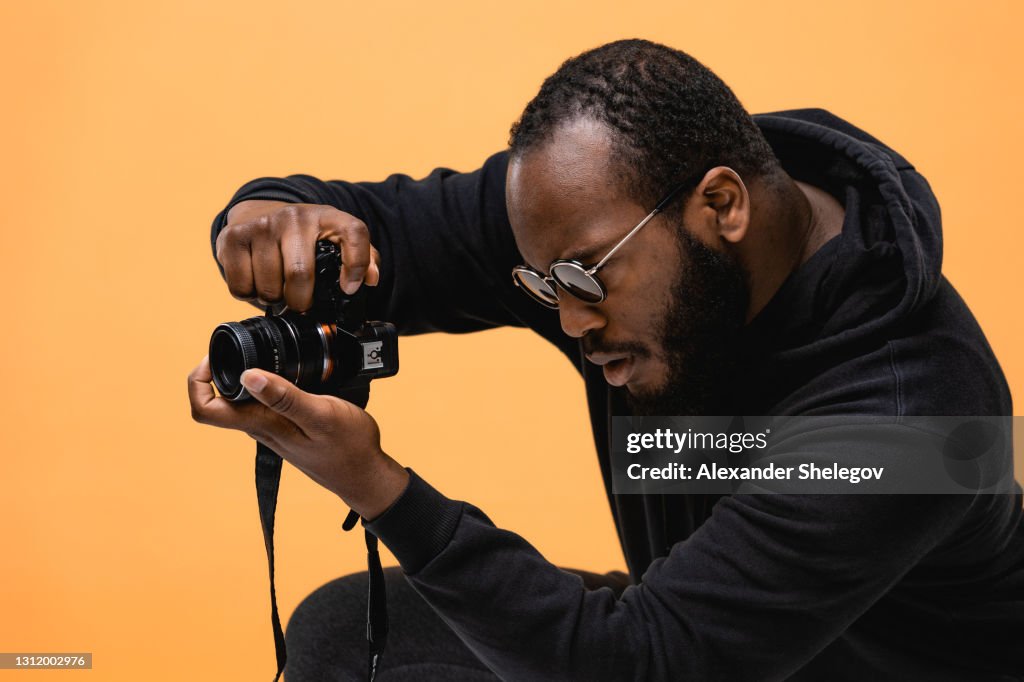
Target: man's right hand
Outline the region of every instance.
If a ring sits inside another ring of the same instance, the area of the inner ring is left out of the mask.
[[[378,283],[380,255],[371,244],[367,226],[356,217],[327,205],[297,204],[277,201],[251,200],[238,203],[228,213],[226,225],[216,239],[216,258],[223,268],[229,290],[235,298],[267,305],[284,301],[289,309],[301,312],[310,309],[314,283],[315,243],[321,239],[327,239],[338,245],[342,251],[341,288],[350,295],[364,282],[372,287]]]

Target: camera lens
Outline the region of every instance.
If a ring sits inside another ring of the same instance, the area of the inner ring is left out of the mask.
[[[311,316],[294,313],[286,313],[280,316],[258,317],[219,325],[213,332],[210,342],[210,362],[214,383],[222,395],[229,400],[240,400],[250,397],[240,381],[241,374],[248,369],[258,368],[280,375],[308,391],[316,391],[330,377],[335,366],[333,348],[334,329],[329,325],[320,325]]]
[[[215,384],[222,395],[233,399],[239,396],[244,390],[240,382],[240,376],[247,368],[258,366],[258,356],[252,336],[240,323],[227,323],[218,327],[212,335],[210,345],[210,362]]]

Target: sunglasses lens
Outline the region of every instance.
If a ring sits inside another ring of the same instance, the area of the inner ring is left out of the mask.
[[[585,270],[580,266],[574,263],[556,263],[551,268],[551,277],[564,289],[578,298],[589,303],[598,303],[604,299],[604,292],[600,284],[594,277],[587,275]]]
[[[535,273],[529,270],[517,268],[513,271],[513,275],[516,282],[524,291],[539,302],[549,307],[558,308],[558,301],[557,294],[553,288],[541,277]]]

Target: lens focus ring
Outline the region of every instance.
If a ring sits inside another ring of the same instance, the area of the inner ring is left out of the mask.
[[[235,322],[228,322],[223,325],[233,332],[239,344],[243,357],[246,369],[256,367],[258,362],[258,355],[255,343],[251,334],[242,324]]]
[[[258,366],[258,354],[256,344],[250,331],[240,323],[228,322],[218,325],[211,337],[210,350],[210,361],[214,383],[222,395],[231,400],[248,397],[248,393],[240,382],[241,373],[248,369]]]

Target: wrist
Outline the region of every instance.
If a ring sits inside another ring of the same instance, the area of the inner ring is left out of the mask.
[[[373,458],[374,462],[357,480],[352,481],[355,485],[346,486],[351,490],[348,494],[338,494],[359,516],[368,521],[375,519],[389,509],[405,491],[409,482],[409,472],[386,453],[381,452],[380,456]]]

